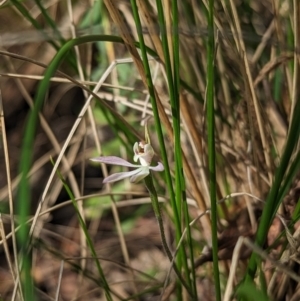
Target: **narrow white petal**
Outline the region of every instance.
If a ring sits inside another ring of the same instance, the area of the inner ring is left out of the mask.
[[[133,145],[133,150],[134,154],[138,154],[139,152],[139,146],[138,142],[135,142],[134,147]]]
[[[114,156],[106,156],[102,157],[99,157],[93,158],[90,160],[97,162],[113,165],[123,166],[130,167],[140,167],[140,165],[136,165],[129,162],[121,158]]]
[[[144,166],[148,166],[151,164],[151,160],[149,163],[146,159],[148,158],[144,155],[140,155],[138,159],[139,159],[141,165]]]
[[[130,178],[130,182],[135,183],[136,183],[140,181],[146,177],[148,174],[149,176],[149,168],[147,167],[144,167],[140,168],[140,169],[139,173],[138,173],[134,175]]]
[[[139,168],[132,171],[126,172],[122,172],[113,174],[107,177],[103,180],[103,183],[110,183],[118,181],[128,177],[133,176],[138,173],[140,172],[140,168]]]
[[[164,169],[164,167],[162,163],[158,162],[157,166],[149,166],[150,169],[156,171],[163,171]]]

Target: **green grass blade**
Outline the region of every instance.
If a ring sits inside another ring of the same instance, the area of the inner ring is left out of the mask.
[[[172,12],[173,22],[171,31],[173,39],[173,55],[174,59],[173,66],[173,73],[174,99],[170,101],[175,105],[176,109],[173,113],[177,112],[177,116],[173,119],[175,143],[176,172],[175,170],[176,182],[175,181],[176,189],[176,194],[177,204],[183,202],[183,214],[185,222],[184,226],[187,228],[187,245],[189,250],[191,266],[191,271],[189,272],[188,266],[185,258],[184,257],[185,270],[187,274],[188,279],[190,273],[192,280],[189,282],[191,286],[196,299],[198,299],[197,295],[196,280],[196,276],[194,264],[194,258],[193,243],[191,234],[190,223],[190,219],[187,202],[186,195],[186,189],[185,180],[183,172],[182,154],[181,145],[181,138],[180,115],[180,59],[179,36],[179,24],[178,7],[177,0],[172,0]]]
[[[135,0],[131,0],[132,7],[135,20],[138,31],[139,38],[140,42],[140,47],[144,66],[146,75],[148,80],[148,86],[150,97],[154,118],[155,125],[161,152],[163,161],[165,167],[165,171],[166,179],[171,201],[173,203],[175,199],[170,171],[167,154],[164,141],[164,136],[162,130],[161,124],[155,97],[155,91],[151,76],[150,66],[149,65],[147,55],[147,50],[149,54],[149,52],[145,45],[141,29],[141,25],[138,13],[137,5]],[[178,212],[177,215],[178,217]]]
[[[151,78],[151,74],[146,51],[144,40],[142,33],[141,23],[139,17],[137,5],[135,0],[131,1],[133,12],[134,18],[136,23],[137,31],[139,35],[140,46],[145,70],[148,81],[148,85],[150,93],[150,97],[153,111],[154,115],[155,123],[162,154],[163,162],[165,166],[166,176],[168,188],[170,194],[171,204],[173,209],[176,231],[176,238],[178,242],[181,236],[181,227],[179,210],[177,199],[178,193],[180,190],[180,201],[181,199],[181,192],[180,185],[178,191],[176,190],[176,200],[175,198],[173,190],[171,177],[168,164],[167,154],[165,148],[164,142],[164,138],[162,132],[158,110],[156,104],[154,88]],[[174,104],[174,92],[172,74],[170,59],[168,52],[168,47],[165,33],[163,36],[163,46],[165,54],[166,64],[167,73],[169,89],[173,101],[171,105],[172,105],[172,111],[177,109],[177,113],[171,112],[174,114],[173,119],[176,118],[177,120],[177,129],[179,124],[178,113],[178,109]],[[190,288],[190,281],[186,255],[181,249],[178,258],[177,262],[179,271],[180,270],[181,263],[183,260],[188,282]],[[158,3],[159,8],[158,9],[160,15],[163,18],[162,8],[161,3]],[[182,172],[182,167],[180,170],[180,175]],[[176,173],[180,178],[181,177],[176,171]],[[181,157],[181,147],[180,149],[180,155]],[[176,163],[177,168],[178,170],[178,166]],[[161,20],[164,22],[164,19]]]
[[[57,50],[59,49],[59,45],[52,41],[50,37],[41,29],[43,29],[41,25],[32,17],[28,11],[20,1],[16,0],[11,0],[11,2],[18,11],[37,29],[40,30],[42,34],[47,38],[45,39],[50,41],[48,42]]]
[[[12,0],[13,5],[17,8],[22,15],[37,29],[43,34],[46,40],[47,41],[58,51],[61,47],[58,43],[54,42],[52,38],[48,36],[46,32],[44,31],[42,27],[30,14],[23,4],[16,0]],[[40,3],[40,2],[36,0],[36,2],[42,13],[51,27],[53,28],[56,34],[60,37],[61,37],[61,42],[64,42],[64,39],[62,39],[60,32],[59,32],[55,23],[50,17],[47,12]],[[67,60],[70,64],[74,70],[77,70],[77,66],[75,60],[75,55],[71,55],[67,57]]]
[[[27,177],[30,170],[32,159],[32,152],[39,112],[40,112],[44,102],[45,96],[48,90],[50,79],[58,68],[61,63],[68,53],[70,49],[76,45],[97,41],[107,41],[120,43],[124,42],[120,38],[112,36],[87,36],[68,41],[59,51],[55,56],[49,66],[46,70],[43,79],[38,86],[33,109],[29,114],[29,116],[26,127],[22,144],[21,157],[19,168],[19,171],[21,175],[17,198],[18,209],[18,213],[20,217],[20,230],[18,236],[18,243],[22,248],[22,256],[26,267],[29,267],[31,259],[29,250],[28,250],[30,242],[29,235],[29,228],[26,222],[28,218],[31,204],[31,198],[29,181]],[[31,284],[30,277],[25,277],[25,287],[28,287],[28,293],[34,290],[29,288]],[[111,109],[111,113],[117,118],[121,118],[125,122],[115,111]],[[123,127],[131,128],[126,122]]]
[[[281,203],[284,197],[288,191],[293,181],[299,172],[300,168],[300,152],[298,152],[298,153],[290,167],[290,168],[286,176],[278,194],[278,199],[280,203]]]
[[[218,248],[217,225],[217,210],[216,187],[216,175],[215,132],[214,98],[214,82],[215,78],[214,63],[215,49],[214,42],[214,0],[209,0],[208,23],[208,30],[210,33],[208,37],[207,50],[208,54],[207,69],[207,115],[208,137],[209,180],[210,190],[211,211],[212,231],[212,238],[213,266],[215,285],[216,300],[221,301],[221,296],[220,281],[218,261]]]
[[[49,15],[47,11],[42,4],[40,0],[35,0],[35,2],[37,6],[40,10],[46,21],[49,25],[54,31],[56,35],[60,40],[62,44],[66,42],[64,38],[62,36],[60,32],[57,28],[57,26],[56,24]]]
[[[300,112],[300,100],[298,99],[294,109],[293,116],[291,123],[286,145],[278,167],[275,174],[275,179],[267,198],[262,215],[261,220],[259,224],[255,242],[258,246],[262,247],[266,239],[269,228],[280,204],[282,200],[284,188],[280,191],[281,186],[289,165],[295,164],[294,162],[290,162],[291,157],[294,150],[296,146],[299,142],[300,132],[299,120]],[[248,266],[246,281],[254,278],[256,272],[258,259],[256,254],[252,253]],[[297,161],[295,165],[299,165],[299,153],[297,156]]]
[[[185,183],[183,173],[180,134],[180,112],[179,91],[180,87],[179,74],[179,47],[178,24],[178,20],[177,3],[172,2],[173,20],[173,24],[172,28],[166,28],[162,2],[158,0],[156,2],[157,7],[159,24],[161,25],[162,35],[162,42],[168,85],[172,114],[172,118],[174,133],[175,163],[175,198],[176,202],[172,204],[172,208],[175,215],[176,237],[177,244],[178,243],[182,234],[182,218],[181,213],[182,209],[182,199],[185,195]],[[184,243],[178,253],[178,257],[177,261],[178,267],[183,266],[189,284],[191,287],[191,283],[189,269],[187,263],[187,257],[184,248]],[[168,34],[173,34],[173,62],[171,62],[169,51],[168,38]],[[189,230],[189,221],[186,204],[184,206],[185,221]],[[188,233],[188,238],[190,243],[190,233]],[[189,253],[193,253],[191,249]],[[177,213],[178,219],[176,216]]]

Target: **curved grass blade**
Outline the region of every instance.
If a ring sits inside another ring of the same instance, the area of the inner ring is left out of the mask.
[[[296,158],[296,162],[291,162],[292,155],[294,150],[298,144],[300,139],[300,129],[299,125],[300,107],[300,100],[298,99],[294,109],[293,116],[290,127],[290,130],[287,139],[286,146],[282,155],[280,163],[277,169],[275,174],[275,178],[272,186],[267,198],[258,228],[255,242],[258,246],[262,247],[266,239],[268,231],[279,206],[282,201],[283,197],[283,193],[287,184],[283,184],[284,177],[286,174],[289,166],[295,165],[293,166],[299,166],[299,153]],[[256,254],[252,253],[248,266],[247,274],[245,281],[250,281],[254,278],[259,260]],[[290,176],[287,176],[286,181],[291,182]]]
[[[36,127],[38,119],[38,115],[42,108],[52,75],[54,74],[63,60],[67,55],[70,49],[76,45],[96,41],[106,41],[122,43],[122,39],[112,36],[87,36],[71,40],[62,47],[55,56],[45,72],[44,78],[38,86],[33,109],[30,111],[28,121],[26,125],[24,136],[22,144],[21,157],[19,168],[19,172],[21,176],[17,197],[18,211],[20,218],[20,230],[17,237],[18,243],[21,248],[21,254],[24,261],[24,267],[23,272],[25,273],[24,282],[24,287],[26,288],[25,295],[26,300],[34,300],[33,293],[33,285],[30,274],[31,268],[31,262],[29,228],[27,221],[31,204],[31,197],[29,181],[27,176],[30,170],[32,159],[32,153],[34,139],[36,131]],[[110,110],[112,114],[124,122],[126,128],[130,128],[123,118],[116,113],[110,106],[106,105]]]

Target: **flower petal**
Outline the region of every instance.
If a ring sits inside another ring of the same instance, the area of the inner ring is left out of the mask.
[[[149,166],[150,169],[156,171],[163,171],[164,169],[164,167],[162,163],[160,162],[158,162],[157,166]]]
[[[135,142],[135,143],[133,147],[134,157],[134,161],[137,162],[138,158],[139,150],[139,146],[138,142]]]
[[[134,167],[140,167],[140,165],[136,165],[129,162],[121,158],[114,156],[102,156],[104,157],[99,157],[93,158],[90,160],[97,162],[108,164],[121,166]]]
[[[140,181],[146,177],[148,174],[149,176],[149,168],[150,167],[147,166],[139,168],[140,169],[139,173],[136,174],[131,177],[130,180],[131,183],[136,183]]]
[[[154,151],[151,145],[149,144],[145,144],[144,147],[144,153],[140,153],[140,157],[139,158],[141,165],[146,166],[150,166],[152,159],[154,155]]]
[[[140,173],[141,169],[141,167],[132,171],[126,172],[122,172],[113,174],[107,177],[103,180],[103,183],[110,183],[118,181],[128,177],[133,176],[136,174]]]
[[[149,144],[143,144],[143,142],[137,143],[137,141],[134,145],[133,149],[134,151],[134,159],[132,159],[136,162],[139,160],[142,166],[149,166],[151,163],[154,153],[153,147]]]

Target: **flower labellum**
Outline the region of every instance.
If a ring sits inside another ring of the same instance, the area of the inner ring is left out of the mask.
[[[135,169],[131,171],[125,172],[116,173],[109,176],[103,180],[103,183],[110,183],[118,181],[128,177],[130,177],[130,182],[136,183],[145,178],[150,172],[150,170],[157,171],[163,171],[164,167],[162,163],[158,162],[157,166],[150,166],[152,159],[154,155],[154,151],[151,145],[143,142],[136,142],[133,147],[134,155],[134,160],[136,163],[139,159],[140,165],[133,164],[121,158],[114,156],[97,157],[90,160],[97,162],[113,165],[130,167],[134,167]]]

